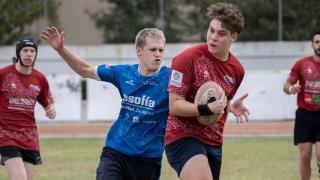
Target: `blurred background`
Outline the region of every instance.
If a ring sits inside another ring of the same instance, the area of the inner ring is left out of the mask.
[[[221,1],[209,0],[114,0],[0,0],[0,68],[12,63],[11,59],[15,54],[15,43],[18,38],[24,35],[31,35],[37,38],[40,42],[36,68],[47,75],[56,102],[57,116],[57,121],[113,121],[117,116],[120,106],[120,98],[116,88],[109,84],[81,78],[72,71],[57,54],[45,43],[41,41],[39,35],[42,29],[48,26],[56,26],[66,33],[65,41],[68,48],[88,61],[93,64],[111,64],[138,63],[135,52],[134,40],[138,31],[146,27],[156,27],[163,30],[167,39],[164,65],[170,66],[172,58],[184,49],[201,42],[205,42],[206,33],[209,22],[205,15],[208,5]],[[305,56],[312,55],[311,38],[312,32],[319,31],[320,23],[319,4],[317,0],[294,0],[225,0],[239,6],[246,19],[245,29],[240,35],[238,41],[231,47],[231,52],[239,58],[246,70],[245,78],[235,98],[248,91],[249,95],[245,103],[251,111],[251,121],[279,121],[293,120],[296,107],[296,96],[286,96],[282,91],[282,87],[294,62]],[[39,121],[48,121],[42,109],[38,105],[36,115]]]

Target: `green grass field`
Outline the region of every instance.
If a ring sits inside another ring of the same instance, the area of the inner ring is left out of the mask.
[[[226,137],[223,149],[223,162],[221,176],[220,180],[294,180],[299,179],[298,172],[298,154],[297,147],[293,146],[291,137]],[[36,168],[34,180],[91,180],[95,179],[95,171],[100,153],[104,143],[104,138],[94,137],[88,138],[41,138],[41,151],[44,164]],[[164,158],[161,180],[176,180],[178,179],[175,173]],[[9,180],[6,176],[5,167],[0,167],[0,180]],[[313,158],[313,167],[312,180],[318,179],[316,173],[315,158]]]

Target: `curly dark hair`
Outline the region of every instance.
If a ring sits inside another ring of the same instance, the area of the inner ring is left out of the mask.
[[[214,19],[221,21],[224,28],[229,29],[232,33],[236,32],[239,33],[243,30],[245,22],[245,21],[244,17],[242,13],[236,5],[228,3],[216,3],[208,7],[206,15],[209,19],[211,21]]]

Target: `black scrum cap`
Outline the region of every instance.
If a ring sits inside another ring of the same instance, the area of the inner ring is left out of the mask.
[[[33,47],[36,51],[37,54],[38,47],[37,43],[33,38],[29,37],[22,37],[21,40],[20,38],[18,42],[17,40],[16,47],[16,55],[18,59],[21,59],[20,54],[21,49],[25,47]]]

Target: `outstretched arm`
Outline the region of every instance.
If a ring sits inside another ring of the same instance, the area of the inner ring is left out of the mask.
[[[248,115],[250,114],[248,109],[244,106],[243,101],[244,99],[248,97],[248,93],[246,93],[232,103],[229,102],[228,108],[229,112],[233,113],[233,114],[236,118],[236,122],[239,123],[243,123],[245,119],[247,122],[248,120]]]
[[[56,50],[59,54],[74,71],[81,76],[85,78],[88,78],[95,79],[95,67],[82,58],[74,54],[64,47],[64,32],[59,32],[59,30],[55,27],[47,27],[46,29],[42,31],[41,35],[41,38],[48,42],[49,45]]]

